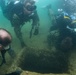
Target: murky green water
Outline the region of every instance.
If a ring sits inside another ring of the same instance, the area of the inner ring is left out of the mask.
[[[49,4],[53,5],[52,6],[52,9],[55,15],[56,13],[57,15],[57,10],[60,9],[64,8],[63,7],[63,4],[64,0],[36,0],[37,10],[40,20],[39,35],[35,36],[34,34],[30,40],[29,36],[31,27],[31,22],[29,22],[23,25],[22,29],[21,29],[23,37],[24,42],[26,43],[29,48],[33,48],[38,50],[39,49],[43,49],[41,50],[46,49],[47,51],[48,47],[47,40],[47,36],[49,33],[50,26],[52,25],[50,17],[48,14],[48,12],[47,8],[42,8],[48,5]],[[16,53],[16,54],[20,53],[21,49],[22,51],[21,45],[19,40],[16,36],[14,30],[14,29],[11,25],[10,21],[6,19],[3,15],[2,10],[1,12],[1,7],[0,10],[0,28],[4,28],[8,30],[11,34],[13,39],[12,40],[12,47]],[[10,62],[10,59],[7,53],[6,56],[7,62]],[[63,52],[62,54],[64,55]]]

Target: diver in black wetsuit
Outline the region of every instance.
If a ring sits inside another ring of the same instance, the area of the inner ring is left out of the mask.
[[[36,5],[33,4],[36,3],[32,0],[30,2],[24,3],[24,4],[19,1],[13,1],[6,5],[8,6],[5,6],[5,1],[4,0],[0,0],[1,7],[4,15],[9,21],[10,19],[11,24],[14,28],[14,30],[16,34],[17,38],[19,38],[20,42],[22,47],[26,46],[26,45],[23,40],[22,36],[21,29],[25,22],[30,22],[31,18],[32,20],[32,27],[30,33],[30,39],[32,35],[32,32],[35,26],[35,33],[33,34],[37,35],[38,33],[39,23],[39,19],[36,8]]]
[[[52,26],[50,30],[50,33],[51,31],[58,30],[59,35],[58,35],[56,42],[55,42],[55,45],[57,49],[61,50],[62,49],[63,51],[65,50],[66,51],[69,50],[69,48],[74,48],[76,44],[76,31],[75,31],[76,30],[76,21],[75,21],[76,19],[74,20],[71,18],[71,16],[67,14],[66,12],[62,12],[61,14],[58,15],[58,16],[56,16],[56,25]],[[49,39],[51,38],[51,34],[49,35]],[[66,49],[63,48],[63,45]],[[67,46],[67,45],[69,45]],[[75,17],[75,16],[74,16]],[[70,47],[69,46],[70,46]],[[62,48],[63,48],[63,49]]]
[[[8,52],[11,57],[14,58],[16,57],[16,55],[14,51],[15,50],[12,50],[11,46],[12,36],[11,35],[7,30],[0,28],[0,50],[2,57],[2,61],[0,65],[1,66],[6,63],[5,57],[5,53]]]

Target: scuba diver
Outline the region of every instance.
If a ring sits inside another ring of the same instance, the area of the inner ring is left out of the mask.
[[[6,63],[5,57],[5,53],[8,52],[11,57],[14,58],[16,57],[16,55],[14,51],[15,50],[12,50],[11,46],[12,36],[11,35],[7,30],[0,28],[0,50],[2,57],[2,61],[0,65],[1,66]]]
[[[30,1],[26,3],[26,1],[23,3],[19,1],[11,1],[11,2],[6,5],[8,6],[5,5],[5,1],[4,0],[0,0],[0,3],[3,14],[8,20],[10,20],[12,27],[14,27],[14,30],[16,34],[17,38],[19,38],[22,48],[23,47],[27,46],[26,45],[23,40],[22,35],[21,29],[22,27],[25,23],[26,22],[30,22],[31,19],[32,21],[32,27],[30,31],[30,39],[32,37],[32,33],[34,29],[34,35],[37,35],[39,31],[39,17],[37,13],[35,2],[34,0],[28,0]]]
[[[59,30],[59,37],[58,42],[60,42],[61,49],[68,50],[70,48],[71,49],[75,47],[76,45],[76,17],[68,14],[64,12],[63,12],[62,16],[63,14],[63,19],[62,17],[56,22],[61,25],[58,26],[60,27]],[[64,48],[61,47],[63,47],[64,45]],[[59,21],[60,21],[60,22],[59,23]],[[65,46],[65,45],[66,45],[67,46]],[[58,47],[59,47],[59,46],[58,45]],[[64,49],[65,48],[67,49]]]
[[[76,19],[75,19],[75,16],[72,17],[72,16],[69,15],[69,14],[63,11],[62,9],[58,9],[59,12],[58,15],[56,16],[56,25],[53,26],[51,26],[50,33],[51,31],[58,30],[59,35],[58,35],[57,40],[55,45],[57,49],[61,50],[62,49],[64,51],[65,50],[65,51],[68,51],[70,46],[70,49],[75,47],[76,44],[76,33],[75,30],[76,30]],[[51,34],[50,34],[50,38],[51,38]],[[68,47],[67,45],[69,45]],[[74,18],[72,19],[72,18]],[[54,34],[55,35],[55,34]],[[63,49],[62,49],[63,48]],[[65,49],[66,48],[66,49]]]
[[[58,14],[55,16],[56,24],[51,27],[50,31],[58,29],[62,31],[63,29],[63,32],[65,28],[66,29],[68,25],[70,25],[72,21],[69,15],[67,14],[69,13],[64,12],[63,9],[58,9]]]

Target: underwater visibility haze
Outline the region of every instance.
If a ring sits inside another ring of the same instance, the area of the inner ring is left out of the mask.
[[[0,29],[7,31],[7,34],[11,34],[12,38],[13,39],[8,38],[4,39],[5,35],[7,37],[9,37],[5,34],[0,33],[0,64],[3,64],[1,65],[0,66],[0,75],[44,75],[42,74],[51,75],[75,75],[76,73],[76,33],[76,0],[0,0]],[[7,40],[11,40],[10,44],[8,44],[9,41]],[[9,50],[8,48],[9,46]],[[8,45],[5,45],[6,44]]]

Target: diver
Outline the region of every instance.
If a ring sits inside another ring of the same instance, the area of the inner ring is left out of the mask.
[[[14,58],[16,57],[16,55],[14,51],[11,47],[12,37],[10,33],[6,30],[2,28],[0,28],[0,50],[2,57],[2,61],[0,65],[1,66],[6,63],[5,57],[5,53],[8,52],[11,57]]]
[[[19,38],[22,48],[23,47],[27,46],[26,45],[23,40],[22,35],[21,29],[22,27],[25,23],[26,22],[30,22],[31,19],[32,21],[32,27],[30,33],[30,39],[32,37],[32,33],[34,29],[35,31],[35,35],[37,35],[39,30],[39,17],[37,13],[35,2],[36,1],[30,0],[30,1],[26,3],[26,1],[23,3],[19,1],[11,1],[6,7],[5,5],[5,1],[4,0],[0,0],[1,7],[3,12],[3,15],[9,20],[10,20],[12,27],[14,27],[14,30],[16,34],[17,38]]]
[[[64,31],[67,27],[67,26],[71,24],[72,21],[70,15],[64,11],[62,10],[64,9],[58,9],[58,14],[55,16],[56,24],[51,27],[50,31],[58,29],[61,31],[63,30]]]
[[[68,13],[64,12],[62,9],[58,9],[59,12],[58,12],[58,15],[57,14],[55,18],[56,18],[56,24],[51,26],[51,29],[50,29],[50,34],[52,31],[56,31],[57,30],[57,33],[56,34],[57,34],[57,38],[56,41],[54,45],[56,46],[56,48],[60,50],[61,47],[61,44],[64,39],[66,39],[65,41],[67,41],[67,39],[69,40],[69,42],[71,42],[70,39],[73,39],[74,37],[71,36],[73,35],[70,30],[67,28],[67,26],[71,25],[72,22],[70,15]],[[49,35],[51,39],[51,34]],[[55,33],[53,34],[52,35],[55,35]],[[68,39],[67,37],[69,37]],[[69,39],[69,38],[71,38]],[[72,42],[74,42],[72,41]],[[73,44],[74,44],[74,43]]]
[[[75,15],[70,15],[64,12],[62,12],[62,14],[60,16],[58,16],[58,18],[57,18],[58,29],[59,29],[59,37],[57,42],[58,42],[57,46],[56,46],[58,49],[62,49],[63,51],[67,51],[69,50],[75,48],[76,45],[76,18]],[[62,48],[63,48],[63,49]],[[66,49],[65,48],[66,48]]]

